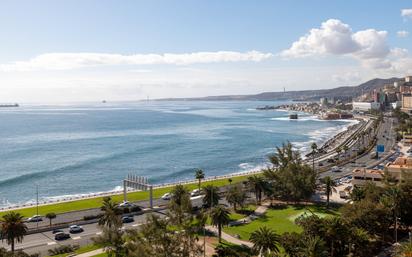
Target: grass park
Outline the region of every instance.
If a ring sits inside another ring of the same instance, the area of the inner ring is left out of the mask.
[[[331,209],[327,210],[324,206],[313,205],[309,206],[297,205],[285,205],[268,209],[265,215],[247,224],[243,225],[233,226],[224,228],[225,232],[234,236],[238,235],[242,240],[249,240],[251,233],[255,231],[259,228],[265,226],[272,228],[279,234],[282,234],[286,232],[302,232],[301,228],[295,224],[295,219],[302,215],[311,215],[315,214],[321,217],[339,215],[338,211]]]
[[[58,214],[64,213],[66,212],[77,211],[94,208],[99,208],[102,204],[103,196],[99,197],[85,199],[82,199],[49,204],[39,206],[39,215],[44,215],[52,212]],[[134,192],[129,192],[127,195],[128,201],[134,202],[135,201],[140,201],[149,200],[149,191],[136,191]],[[219,186],[217,187],[228,185],[229,183],[228,178],[222,178],[224,179],[219,179],[202,182],[202,186],[210,185]],[[18,212],[25,217],[31,217],[37,213],[36,206],[32,206],[30,207],[18,209]],[[153,189],[153,198],[160,198],[164,193],[170,192],[173,186],[166,187]],[[238,183],[246,180],[250,175],[245,175],[243,176],[237,176],[231,177],[231,183]],[[116,202],[123,202],[123,194],[115,194],[110,197]],[[190,190],[196,189],[199,186],[196,182],[184,185]],[[0,216],[2,216],[9,211],[5,210],[0,212]]]

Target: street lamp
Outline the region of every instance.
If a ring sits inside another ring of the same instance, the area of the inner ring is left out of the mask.
[[[39,186],[40,185],[36,184],[36,214],[38,218],[39,212]],[[38,229],[39,223],[38,225],[39,220],[37,217],[36,221],[36,225]]]

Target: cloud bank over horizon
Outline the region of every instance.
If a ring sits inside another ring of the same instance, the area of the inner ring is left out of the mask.
[[[8,64],[0,64],[0,70],[5,71],[22,71],[45,70],[64,70],[88,67],[104,66],[127,65],[156,65],[160,64],[173,65],[184,65],[199,64],[233,62],[260,62],[270,58],[274,55],[270,53],[264,53],[254,50],[246,52],[227,51],[207,52],[201,52],[177,54],[170,53],[160,54],[139,54],[129,55],[98,53],[48,53],[39,55],[27,61],[18,61]]]

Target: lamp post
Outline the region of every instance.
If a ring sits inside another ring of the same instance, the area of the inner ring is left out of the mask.
[[[36,186],[36,214],[38,218],[39,212],[39,187],[37,183]],[[36,221],[36,225],[38,229],[39,224],[38,223],[39,221],[37,217]]]

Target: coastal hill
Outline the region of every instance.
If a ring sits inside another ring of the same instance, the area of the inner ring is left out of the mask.
[[[289,99],[298,100],[317,100],[322,97],[326,97],[328,98],[332,97],[343,98],[349,98],[356,97],[364,93],[372,91],[372,90],[382,88],[385,84],[392,83],[401,79],[397,78],[382,79],[376,78],[356,86],[344,86],[331,89],[309,90],[296,91],[276,92],[265,92],[257,94],[251,95],[232,95],[212,96],[192,98],[172,98],[158,99],[162,101],[169,100],[185,100],[192,101],[201,100],[205,101],[234,100],[291,100]]]

